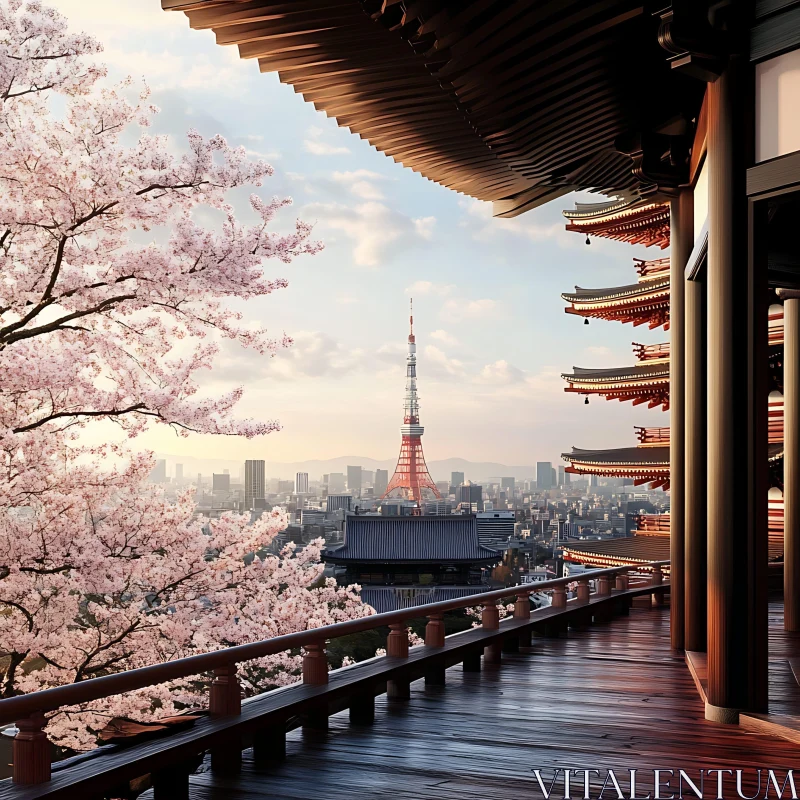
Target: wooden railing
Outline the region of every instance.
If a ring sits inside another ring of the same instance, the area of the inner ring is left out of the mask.
[[[265,741],[260,731],[272,725],[268,750],[274,754],[284,749],[288,719],[301,719],[305,727],[327,727],[328,714],[349,706],[352,719],[372,719],[375,695],[385,692],[392,698],[408,698],[410,681],[424,676],[428,682],[444,682],[444,669],[462,661],[465,669],[480,669],[481,652],[486,663],[499,663],[504,644],[530,646],[531,631],[538,626],[563,626],[572,617],[590,621],[606,612],[608,605],[638,595],[652,595],[659,601],[668,587],[661,577],[666,562],[597,570],[584,574],[495,590],[475,595],[370,616],[53,688],[0,701],[0,725],[14,722],[19,730],[13,742],[13,783],[0,782],[0,798],[89,797],[117,783],[152,773],[157,797],[181,797],[187,793],[189,769],[182,777],[173,765],[187,763],[187,757],[211,747],[213,768],[233,765],[241,755],[242,737],[255,735],[254,748]],[[50,745],[45,731],[48,713],[202,673],[213,673],[209,699],[209,718],[178,734],[88,759],[84,756],[59,763],[51,776]],[[277,689],[243,701],[237,674],[238,663],[303,648],[302,683]],[[330,672],[326,655],[327,640],[386,626],[390,627],[386,655]],[[445,637],[444,613],[482,605],[481,627]],[[409,649],[408,620],[427,617],[424,645]],[[531,611],[530,594],[552,592],[552,605]],[[497,602],[516,597],[513,615],[501,621]],[[651,578],[630,584],[628,571],[651,570]],[[577,583],[577,597],[567,601],[567,585]],[[225,757],[214,759],[215,749]],[[592,595],[590,581],[597,587]]]

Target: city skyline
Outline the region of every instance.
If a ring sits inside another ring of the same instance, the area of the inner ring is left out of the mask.
[[[270,360],[225,345],[203,388],[209,395],[245,386],[239,415],[281,420],[283,431],[258,440],[198,435],[181,438],[165,429],[142,433],[135,445],[175,458],[207,456],[241,462],[250,459],[291,462],[356,454],[380,460],[396,458],[398,417],[405,378],[404,344],[408,299],[413,293],[419,350],[419,391],[426,428],[425,455],[432,462],[454,457],[511,464],[560,463],[560,455],[574,445],[589,447],[634,444],[632,425],[667,424],[661,412],[596,401],[585,407],[582,398],[565,394],[561,374],[573,367],[625,366],[634,362],[630,342],[656,343],[667,339],[663,332],[597,322],[588,327],[564,312],[560,294],[576,285],[596,287],[629,283],[633,256],[659,257],[664,253],[597,239],[587,248],[581,236],[566,232],[560,211],[576,201],[573,195],[513,220],[493,219],[489,205],[459,196],[396,164],[310,106],[273,75],[259,75],[256,63],[240,60],[234,49],[218,47],[209,31],[190,31],[183,14],[167,14],[146,0],[126,4],[124,12],[93,0],[56,0],[55,6],[70,18],[71,25],[103,39],[110,80],[146,77],[162,112],[153,126],[154,134],[170,134],[175,148],[184,147],[186,129],[196,127],[203,135],[221,134],[256,158],[266,158],[276,168],[261,194],[292,195],[296,205],[280,214],[278,228],[289,228],[296,216],[316,223],[315,233],[327,246],[323,252],[288,265],[267,261],[266,274],[289,279],[279,296],[255,299],[234,309],[277,335],[289,334],[295,345]],[[116,434],[113,426],[99,424],[86,438],[100,442]],[[232,205],[246,218],[246,197],[232,192]]]

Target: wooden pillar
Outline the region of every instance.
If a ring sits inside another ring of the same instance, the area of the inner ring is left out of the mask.
[[[704,269],[695,279],[684,282],[685,294],[685,477],[684,500],[685,560],[684,610],[686,650],[705,652],[707,643],[707,534],[707,491],[706,326],[706,277]]]
[[[496,602],[492,601],[484,604],[482,611],[482,628],[486,630],[499,630],[499,610]],[[497,640],[484,648],[484,659],[485,663],[500,663],[502,658],[502,642]]]
[[[732,55],[722,75],[708,87],[709,246],[708,251],[708,528],[708,674],[706,718],[720,722],[737,722],[739,710],[767,711],[767,639],[768,623],[766,598],[767,454],[767,298],[766,269],[756,269],[751,231],[755,221],[746,197],[746,169],[752,161],[753,70],[744,55]]]
[[[234,662],[214,670],[214,677],[210,688],[209,707],[209,714],[216,717],[235,716],[241,715],[241,688],[237,675],[237,666]],[[241,768],[242,755],[242,740],[238,734],[233,733],[222,742],[215,744],[211,747],[211,766],[214,771],[229,774],[237,773]],[[188,777],[186,783],[188,788]]]
[[[693,209],[691,192],[680,189],[670,203],[670,436],[670,552],[672,589],[671,594],[670,619],[671,647],[682,650],[684,646],[684,578],[685,564],[684,451],[685,312],[684,291],[684,270],[693,246]]]
[[[784,404],[784,628],[788,631],[800,631],[800,291],[779,289],[778,293],[784,300],[784,344],[783,367]]]
[[[387,639],[387,657],[408,659],[409,651],[408,629],[405,622],[389,624],[390,632]],[[410,698],[410,681],[406,676],[387,681],[387,697],[391,699],[404,700]]]

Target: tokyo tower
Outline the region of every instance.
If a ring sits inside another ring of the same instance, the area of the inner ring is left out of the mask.
[[[404,408],[404,422],[401,428],[401,447],[396,469],[383,496],[384,499],[394,492],[400,492],[402,496],[411,501],[422,502],[423,490],[429,489],[436,498],[441,499],[441,495],[430,475],[427,468],[420,439],[425,430],[419,422],[419,407],[416,384],[416,345],[413,330],[413,299],[411,303],[410,330],[408,340],[407,375]]]

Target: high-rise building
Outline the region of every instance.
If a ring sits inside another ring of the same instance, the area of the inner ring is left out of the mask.
[[[157,459],[155,466],[151,472],[149,478],[150,482],[157,483],[166,483],[167,479],[166,470],[166,460],[162,459]]]
[[[374,489],[374,497],[379,498],[385,494],[388,484],[388,470],[378,469],[375,470]]]
[[[329,494],[326,499],[326,511],[329,512],[335,511],[342,509],[348,511],[352,510],[353,498],[351,494]]]
[[[426,501],[424,505],[424,513],[428,516],[444,516],[452,514],[452,503],[448,500],[435,500],[433,501]]]
[[[184,464],[175,464],[175,483],[182,483],[184,479]]]
[[[230,473],[224,473],[222,474],[212,474],[212,491],[219,491],[230,492]]]
[[[553,488],[552,471],[552,466],[551,462],[537,462],[537,489],[542,490]]]
[[[374,471],[366,470],[362,468],[362,486],[369,484],[374,484],[375,475]]]
[[[450,485],[448,481],[436,481],[436,486],[444,498],[448,497],[450,493]]]
[[[509,491],[513,494],[515,487],[516,482],[514,477],[501,477],[501,489],[504,490]]]
[[[458,488],[456,495],[456,500],[463,508],[466,507],[473,511],[483,511],[483,499],[482,486],[474,484],[469,480]]]
[[[451,472],[451,476],[450,485],[456,487],[462,485],[465,481],[465,472]]]
[[[589,487],[592,488],[596,488],[598,485],[598,480],[597,476],[592,474],[589,478]]]
[[[558,479],[557,472],[555,468],[551,468],[551,487],[555,487],[559,485],[558,483]]]
[[[328,493],[331,494],[343,493],[346,487],[345,480],[345,475],[342,473],[330,473],[328,477]]]
[[[347,491],[356,496],[360,496],[362,487],[362,466],[351,466],[347,465]]]
[[[514,511],[487,511],[478,513],[476,518],[478,537],[480,544],[489,547],[507,542],[514,534],[514,529],[516,518]]]
[[[308,473],[299,472],[296,473],[295,490],[296,494],[308,494],[309,490],[309,484]]]
[[[245,509],[248,510],[254,507],[254,500],[258,499],[265,500],[266,492],[265,460],[246,460],[245,465]]]

